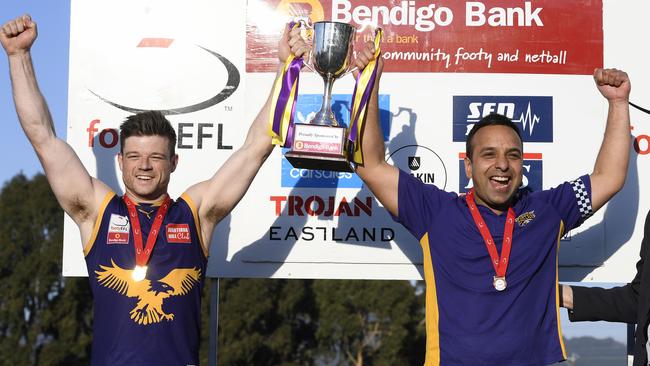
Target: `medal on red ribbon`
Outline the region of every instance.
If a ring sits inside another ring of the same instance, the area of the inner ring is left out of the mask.
[[[146,246],[143,246],[143,242],[141,228],[135,204],[125,194],[123,198],[128,210],[130,219],[133,229],[133,233],[135,253],[136,265],[132,273],[133,280],[138,281],[144,280],[146,276],[148,262],[154,247],[163,221],[171,204],[171,199],[167,195],[156,212],[155,218],[147,238]]]
[[[513,229],[514,231],[515,213],[511,206],[508,209],[503,237],[501,255],[498,253],[492,237],[487,226],[480,213],[474,199],[474,189],[472,189],[466,194],[466,199],[470,212],[479,231],[484,241],[491,259],[496,274],[493,278],[493,286],[497,291],[501,291],[505,290],[507,286],[506,275],[512,243]]]

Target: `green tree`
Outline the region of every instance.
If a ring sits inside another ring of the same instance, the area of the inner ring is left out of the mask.
[[[423,363],[424,349],[423,296],[416,296],[416,290],[406,281],[274,280],[269,279],[222,279],[220,291],[219,338],[219,365],[279,365],[288,366],[324,364],[359,365],[411,365]],[[43,174],[30,179],[21,174],[5,184],[0,192],[0,326],[0,365],[88,365],[90,360],[92,309],[92,298],[87,278],[62,278],[61,273],[61,259],[63,236],[63,214]],[[203,292],[201,364],[207,365],[209,325],[210,284],[208,279]]]
[[[90,321],[91,315],[91,297],[87,280],[83,278],[61,278],[61,264],[63,221],[63,212],[58,205],[44,176],[39,174],[30,180],[20,173],[4,185],[0,194],[0,288],[0,350],[2,364],[11,365],[88,365],[91,339]]]
[[[223,279],[220,286],[219,331],[219,365],[254,365],[258,366],[269,365],[281,365],[285,366],[313,364],[313,351],[315,347],[314,334],[315,328],[313,295],[311,289],[313,281],[307,280],[236,279]]]
[[[416,296],[416,290],[408,281],[378,281],[322,280],[315,283],[314,290],[319,316],[317,339],[323,362],[327,364],[365,366],[372,365],[410,365],[423,364],[424,352],[424,316],[422,296]]]

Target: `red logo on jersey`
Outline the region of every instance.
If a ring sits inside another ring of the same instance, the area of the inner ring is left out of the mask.
[[[166,234],[168,243],[191,243],[191,240],[189,224],[168,224],[166,227]]]

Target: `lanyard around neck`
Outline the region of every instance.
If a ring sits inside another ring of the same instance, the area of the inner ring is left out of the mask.
[[[153,251],[160,228],[170,206],[172,200],[167,195],[163,202],[157,210],[155,217],[146,241],[146,246],[143,246],[143,241],[141,228],[139,219],[135,205],[125,194],[123,198],[128,210],[133,229],[134,246],[135,250],[136,266],[142,267],[146,266]]]
[[[512,245],[512,239],[514,227],[515,215],[514,210],[509,206],[503,236],[501,256],[497,251],[494,241],[488,228],[479,211],[474,199],[474,189],[472,189],[466,194],[466,199],[470,212],[479,231],[485,243],[495,270],[496,275],[495,279],[500,278],[505,278],[509,262],[509,258]]]

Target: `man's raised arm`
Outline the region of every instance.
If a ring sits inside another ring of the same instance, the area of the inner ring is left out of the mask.
[[[379,84],[383,66],[383,60],[379,56],[377,67],[377,76],[368,106],[361,144],[364,160],[363,164],[357,166],[356,172],[376,197],[392,215],[398,215],[398,186],[399,170],[385,161],[385,149],[382,130],[379,121],[378,96]],[[357,54],[356,65],[359,69],[363,69],[374,56],[375,51],[373,42],[368,42],[363,50]]]
[[[595,69],[594,78],[599,91],[607,100],[609,104],[608,115],[604,137],[595,164],[594,169],[590,177],[592,190],[592,211],[598,210],[622,188],[626,177],[629,157],[630,141],[630,130],[629,97],[631,86],[628,76],[625,72],[614,69]]]
[[[31,58],[30,49],[37,36],[37,26],[27,14],[4,24],[0,30],[0,41],[8,57],[14,102],[21,126],[37,154],[52,189],[60,205],[80,227],[82,238],[85,244],[90,236],[97,213],[99,204],[109,190],[107,186],[90,176],[73,150],[67,143],[56,137],[52,119],[44,97],[39,90]]]
[[[245,194],[257,173],[273,149],[268,131],[269,115],[272,102],[270,92],[268,98],[251,125],[243,145],[229,157],[212,178],[194,185],[185,192],[194,202],[197,207],[204,243],[208,244],[215,225],[232,210]],[[285,30],[279,44],[278,56],[282,63],[293,53],[297,57],[304,55],[308,48],[300,36],[300,30],[296,28],[292,31]],[[279,70],[277,78],[282,74]]]

